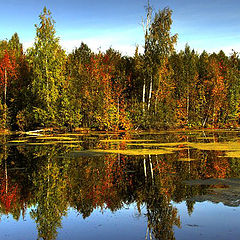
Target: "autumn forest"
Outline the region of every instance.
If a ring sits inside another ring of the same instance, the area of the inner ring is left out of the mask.
[[[146,10],[146,19],[142,22],[145,37],[144,52],[141,54],[137,45],[134,57],[122,56],[120,52],[111,48],[104,52],[95,53],[84,43],[68,54],[62,49],[55,31],[55,23],[49,11],[45,7],[39,17],[40,21],[36,26],[35,44],[24,52],[17,33],[14,34],[10,40],[0,40],[0,129],[27,131],[42,128],[51,128],[72,131],[79,128],[87,128],[110,131],[137,129],[144,129],[213,128],[237,128],[240,123],[240,61],[238,53],[233,51],[231,55],[227,55],[222,51],[210,54],[204,51],[200,54],[187,45],[185,49],[177,52],[175,48],[178,36],[171,33],[172,17],[172,9],[166,8],[155,13],[149,5]]]

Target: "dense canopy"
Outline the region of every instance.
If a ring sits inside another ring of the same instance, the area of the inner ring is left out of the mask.
[[[9,40],[0,40],[0,127],[15,130],[26,130],[47,127],[69,130],[86,127],[101,130],[113,131],[134,129],[191,128],[202,128],[209,127],[213,128],[228,127],[233,128],[239,126],[240,120],[240,62],[238,54],[234,50],[230,56],[226,56],[224,52],[209,54],[204,51],[200,54],[196,52],[187,45],[183,51],[175,52],[175,46],[177,39],[177,34],[171,34],[172,10],[167,7],[154,13],[152,7],[147,5],[146,20],[143,25],[145,39],[144,52],[140,54],[137,46],[134,57],[122,56],[120,52],[110,48],[105,52],[94,53],[87,45],[83,43],[69,54],[64,51],[60,45],[55,29],[55,23],[51,16],[51,12],[45,8],[40,15],[40,21],[36,28],[36,35],[33,47],[29,49],[24,53],[17,33]]]

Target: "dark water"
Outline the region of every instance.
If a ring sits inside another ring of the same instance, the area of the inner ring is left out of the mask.
[[[102,134],[54,135],[43,136],[23,135],[0,136],[0,158],[1,162],[0,175],[0,239],[116,239],[219,239],[239,239],[240,233],[240,132],[236,131],[194,132],[162,132],[156,133],[109,135]]]

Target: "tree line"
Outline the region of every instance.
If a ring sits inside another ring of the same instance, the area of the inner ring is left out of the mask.
[[[55,29],[55,23],[49,10],[45,7],[40,15],[40,21],[36,28],[36,34],[33,47],[24,52],[17,33],[9,40],[0,40],[0,129],[24,130],[51,127],[60,129],[73,130],[77,128],[90,128],[113,131],[135,129],[202,128],[238,127],[240,123],[240,62],[238,53],[233,51],[229,57],[222,51],[210,54],[204,51],[200,54],[186,45],[184,50],[176,51],[177,34],[172,35],[171,31],[172,17],[172,9],[166,8],[154,13],[149,3],[146,10],[146,19],[143,23],[145,41],[144,46],[144,52],[140,54],[137,46],[133,57],[122,56],[120,52],[110,48],[104,52],[95,53],[84,43],[67,55],[60,45]]]

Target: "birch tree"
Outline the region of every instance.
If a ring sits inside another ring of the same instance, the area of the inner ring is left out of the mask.
[[[174,51],[174,46],[177,41],[177,34],[173,35],[171,34],[172,16],[172,11],[168,8],[164,8],[163,10],[159,10],[152,20],[152,9],[148,0],[146,27],[143,23],[145,34],[144,59],[145,63],[145,78],[143,86],[143,106],[147,105],[147,108],[149,115],[153,115],[156,108],[157,103],[153,93],[160,92],[162,84],[160,79],[166,79],[162,75],[163,71],[166,75],[169,82],[169,71],[165,71],[168,70],[168,59]],[[148,89],[146,89],[146,85],[148,85]],[[159,74],[161,74],[160,78],[159,78]],[[145,95],[147,96],[145,101]],[[147,104],[144,103],[147,101]],[[154,108],[152,109],[152,105]]]
[[[32,90],[34,97],[34,108],[33,106],[34,116],[35,120],[38,125],[47,126],[54,125],[58,124],[57,115],[58,117],[58,107],[61,103],[65,94],[65,84],[66,84],[64,75],[65,71],[65,62],[66,56],[59,43],[59,38],[55,36],[56,33],[54,24],[55,23],[51,16],[51,12],[45,7],[42,14],[41,13],[39,17],[40,21],[40,25],[35,25],[36,29],[36,35],[35,39],[34,46],[29,52],[30,58],[30,63],[32,66]]]

